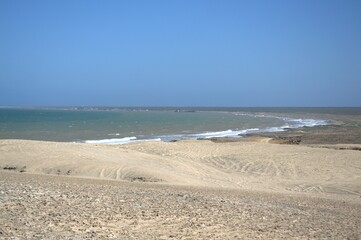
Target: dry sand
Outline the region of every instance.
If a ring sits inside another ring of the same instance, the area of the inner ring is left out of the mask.
[[[361,239],[361,153],[359,144],[323,145],[295,145],[273,144],[269,138],[257,137],[241,141],[217,142],[208,141],[148,142],[112,146],[75,143],[46,142],[17,140],[0,140],[0,238],[78,239],[89,238],[105,239],[109,238],[128,239],[226,239],[283,238],[308,239],[312,238]]]

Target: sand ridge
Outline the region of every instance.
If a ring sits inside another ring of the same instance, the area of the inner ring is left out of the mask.
[[[257,137],[236,141],[223,141],[195,140],[172,142],[147,142],[122,145],[94,145],[90,144],[17,140],[0,140],[0,238],[7,239],[284,239],[361,239],[361,209],[361,152],[358,145],[292,145],[272,144],[270,139]]]
[[[345,196],[356,199],[361,196],[361,151],[347,150],[344,145],[342,150],[327,147],[269,144],[267,139],[263,140],[219,143],[193,140],[173,142],[147,142],[122,145],[99,145],[76,143],[49,142],[16,140],[0,140],[0,169],[10,169],[32,173],[63,175],[92,178],[147,182],[162,184],[204,187],[216,187],[236,189],[249,189],[265,191],[286,192],[298,192],[314,194],[320,194],[324,196]]]

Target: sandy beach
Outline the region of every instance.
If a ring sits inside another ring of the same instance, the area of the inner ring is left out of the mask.
[[[262,0],[256,1],[98,1],[20,1],[2,0],[0,7],[0,240],[81,240],[86,239],[153,240],[170,239],[185,240],[324,239],[361,240],[361,0],[309,1]]]
[[[120,145],[101,145],[80,143],[48,142],[21,140],[0,140],[0,236],[4,239],[153,239],[264,239],[361,239],[361,144],[355,140],[350,141],[348,131],[356,125],[342,125],[304,129],[265,136],[257,136],[241,139],[188,140],[173,142],[145,142]],[[338,138],[337,145],[325,140],[336,131],[331,128],[346,129]]]

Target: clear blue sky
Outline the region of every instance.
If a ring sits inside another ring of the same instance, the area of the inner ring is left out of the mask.
[[[99,105],[122,106],[361,106],[361,0],[345,0],[241,1],[212,0],[146,1],[101,1],[83,0],[36,1],[0,0],[0,105]]]

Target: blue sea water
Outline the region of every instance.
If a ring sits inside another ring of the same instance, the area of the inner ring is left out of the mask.
[[[214,110],[194,109],[196,110],[160,108],[150,110],[144,109],[121,109],[115,108],[109,109],[99,108],[85,109],[81,108],[71,109],[36,109],[2,108],[0,112],[0,139],[21,139],[55,141],[96,143],[101,144],[120,144],[141,141],[169,141],[174,140],[219,137],[241,137],[247,134],[261,132],[282,131],[288,128],[296,128],[307,126],[327,125],[327,121],[318,119],[305,119],[285,117],[274,114],[263,114],[252,111],[248,112],[235,109],[218,109]]]

